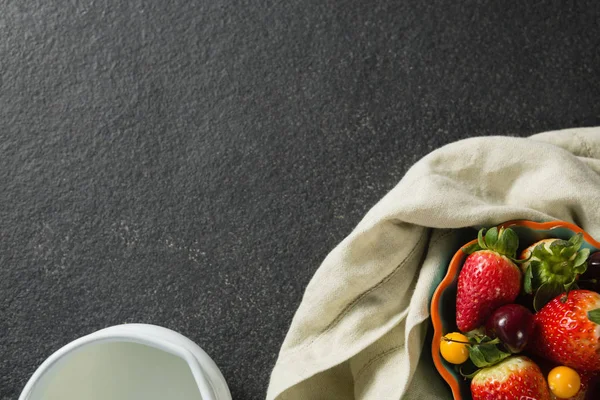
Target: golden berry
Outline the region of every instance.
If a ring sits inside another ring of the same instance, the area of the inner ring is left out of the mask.
[[[580,375],[574,370],[565,366],[559,366],[551,370],[548,376],[548,383],[551,390],[557,397],[565,399],[575,396],[579,392],[581,385]]]
[[[450,363],[455,364],[463,364],[469,357],[468,344],[469,340],[466,336],[458,332],[450,333],[441,338],[440,351],[443,358]]]

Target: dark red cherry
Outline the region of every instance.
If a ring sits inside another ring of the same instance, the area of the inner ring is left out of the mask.
[[[494,311],[486,323],[486,331],[488,335],[493,338],[498,338],[511,353],[520,353],[526,346],[529,339],[533,333],[533,314],[526,308],[517,304],[509,304],[501,307]]]

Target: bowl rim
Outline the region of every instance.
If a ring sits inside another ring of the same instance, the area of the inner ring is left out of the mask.
[[[476,242],[477,238],[460,247],[453,256],[448,267],[446,274],[434,292],[431,303],[430,309],[430,313],[434,331],[432,342],[432,356],[434,364],[439,373],[451,388],[454,400],[463,400],[460,391],[460,383],[447,369],[442,362],[439,350],[442,333],[442,323],[441,318],[438,312],[440,300],[442,292],[450,286],[460,266],[461,253],[462,249]],[[558,220],[543,222],[537,222],[528,220],[518,219],[502,223],[496,226],[506,228],[512,226],[519,226],[529,228],[535,230],[549,230],[559,228],[565,228],[577,233],[582,233],[585,241],[597,248],[600,248],[600,243],[593,238],[579,226],[569,222]]]

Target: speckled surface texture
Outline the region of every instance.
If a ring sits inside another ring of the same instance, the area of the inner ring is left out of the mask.
[[[392,188],[414,162],[438,146],[469,136],[503,134],[523,136],[545,130],[598,124],[600,113],[600,39],[597,1],[520,3],[439,0],[431,1],[215,1],[4,0],[0,4],[0,399],[15,399],[33,370],[52,352],[73,339],[107,326],[127,322],[153,323],[179,331],[201,345],[220,366],[236,399],[263,399],[277,353],[305,287],[327,252],[343,239],[372,205]]]

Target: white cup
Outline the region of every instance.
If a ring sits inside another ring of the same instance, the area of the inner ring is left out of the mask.
[[[54,353],[35,371],[20,395],[19,400],[202,400],[231,400],[231,396],[225,380],[214,361],[196,344],[182,335],[173,331],[159,326],[143,324],[126,324],[106,328],[71,342]]]

